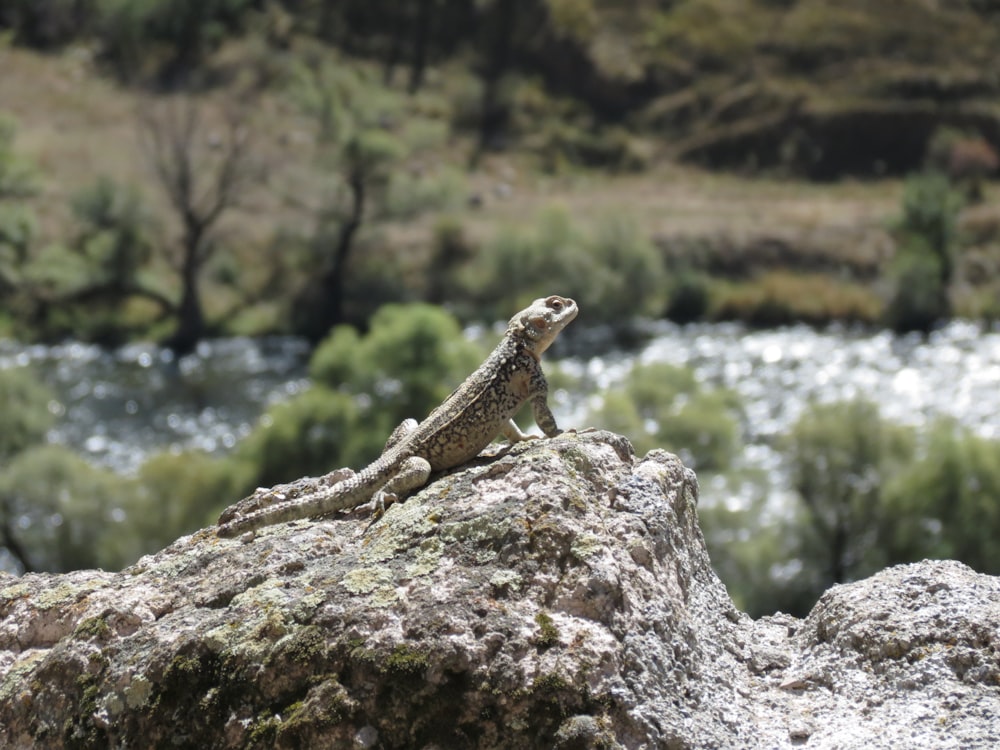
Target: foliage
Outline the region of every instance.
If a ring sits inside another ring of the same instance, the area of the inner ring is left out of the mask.
[[[711,306],[711,316],[718,320],[736,319],[758,327],[771,327],[802,322],[820,326],[836,321],[871,323],[878,319],[883,307],[877,296],[863,285],[853,282],[840,280],[824,274],[798,273],[787,271],[768,271],[749,281],[728,285],[719,285],[720,290]]]
[[[945,419],[933,425],[924,444],[912,463],[887,483],[884,493],[887,512],[893,523],[884,526],[881,543],[896,562],[916,561],[925,557],[959,559],[982,573],[1000,575],[1000,561],[996,554],[995,541],[1000,530],[1000,442],[979,437]]]
[[[48,408],[49,404],[53,397],[49,390],[40,384],[36,375],[28,369],[0,369],[0,421],[3,425],[0,435],[0,465],[11,459],[17,454],[42,441],[47,431],[53,423],[53,417]]]
[[[482,362],[482,353],[477,346],[465,339],[455,319],[439,308],[422,304],[382,306],[373,318],[368,336],[361,338],[350,328],[338,327],[316,351],[310,365],[310,376],[318,383],[359,395],[369,393],[379,401],[378,410],[391,423],[390,430],[407,417],[422,418],[443,399]]]
[[[895,284],[895,290],[887,308],[887,322],[897,331],[917,330],[928,331],[934,323],[950,314],[948,289],[953,277],[957,219],[963,201],[943,175],[933,172],[911,177],[905,182],[901,217],[898,224],[899,247],[892,271]]]
[[[259,427],[237,447],[236,458],[253,467],[254,486],[272,486],[302,476],[318,476],[340,466],[359,466],[377,455],[381,444],[364,419],[367,413],[353,396],[317,385],[308,391],[287,402],[271,407],[262,419]]]
[[[728,474],[712,477],[702,484],[702,501],[697,512],[714,569],[725,584],[736,606],[755,618],[781,611],[804,617],[815,603],[818,596],[826,587],[821,570],[801,557],[801,526],[807,521],[801,512],[791,512],[769,497],[775,492],[763,476],[752,474],[745,476]],[[735,496],[735,501],[704,502],[710,496]]]
[[[16,128],[12,120],[0,114],[0,200],[16,198],[24,198],[34,194],[37,190],[35,168],[14,152],[13,147]]]
[[[887,510],[882,494],[884,486],[911,459],[914,450],[913,431],[883,421],[875,404],[859,399],[851,402],[813,405],[792,428],[782,446],[792,486],[803,505],[807,521],[801,529],[801,554],[807,565],[820,571],[822,587],[863,577],[888,564],[887,551],[879,543],[880,529],[896,521]]]
[[[474,244],[467,235],[463,223],[454,216],[443,216],[434,225],[430,260],[426,269],[427,281],[426,298],[428,302],[438,305],[448,303],[454,305],[462,296],[461,272],[475,256],[476,250]]]
[[[31,211],[21,206],[9,206],[0,204],[0,298],[17,290],[25,267],[30,257],[30,252],[35,240],[37,231],[35,217]]]
[[[734,458],[739,445],[738,404],[734,394],[724,390],[706,388],[699,384],[692,370],[667,364],[651,364],[634,366],[621,390],[608,391],[601,407],[589,415],[589,421],[595,425],[627,435],[640,454],[658,446],[675,452],[691,467],[703,472],[717,472],[727,469]]]
[[[122,80],[131,81],[144,72],[153,72],[175,78],[196,72],[210,51],[219,45],[226,35],[240,29],[245,15],[254,5],[253,0],[97,0],[96,19],[103,57]]]
[[[914,237],[901,249],[892,269],[895,292],[886,309],[886,323],[896,331],[928,331],[937,323],[947,317],[949,310],[946,290],[942,281],[941,261],[922,237]]]
[[[646,32],[645,44],[655,55],[660,66],[675,75],[688,80],[697,70],[716,71],[730,67],[737,61],[749,59],[754,48],[756,38],[762,30],[757,25],[767,18],[755,8],[754,3],[729,0],[682,0],[673,7],[669,13],[657,14]]]
[[[364,323],[364,318],[351,317],[352,308],[360,307],[370,313],[356,282],[367,259],[362,256],[374,246],[369,242],[372,226],[380,221],[403,216],[412,219],[417,213],[432,207],[438,200],[449,201],[447,185],[438,193],[424,171],[406,169],[405,161],[410,155],[407,134],[411,118],[406,116],[400,95],[375,82],[364,68],[339,65],[333,59],[321,59],[299,69],[292,96],[304,112],[311,116],[318,126],[317,159],[327,167],[323,188],[314,192],[319,199],[302,203],[311,216],[314,230],[305,241],[312,271],[299,291],[292,308],[292,328],[316,343],[335,325],[346,322]],[[429,144],[425,133],[411,142]],[[382,268],[379,275],[392,277]]]
[[[942,264],[941,274],[945,280],[951,280],[952,256],[956,233],[958,214],[963,204],[961,196],[954,191],[946,176],[936,171],[910,176],[905,182],[902,203],[902,214],[897,228],[905,235],[915,235],[924,238],[930,250],[938,257]]]
[[[667,318],[681,324],[692,322],[705,317],[710,307],[710,283],[707,275],[688,269],[683,269],[674,275],[670,286],[669,299],[665,312]]]
[[[492,317],[502,318],[512,310],[523,308],[533,299],[553,293],[552,280],[558,279],[558,293],[575,298],[589,323],[602,322],[620,323],[633,317],[656,315],[663,310],[666,272],[661,258],[648,240],[626,219],[610,215],[599,218],[591,233],[574,223],[564,206],[551,205],[539,213],[535,227],[527,230],[507,226],[501,227],[485,248],[483,263],[466,269],[466,284],[472,296],[490,305]]]
[[[4,542],[9,550],[22,550],[21,561],[28,569],[58,572],[95,567],[118,568],[135,559],[137,539],[125,529],[123,507],[127,493],[127,483],[113,473],[93,467],[67,449],[59,446],[39,446],[19,453],[0,475],[0,501],[6,538]]]
[[[140,269],[150,260],[152,249],[150,233],[151,219],[137,191],[121,185],[106,176],[101,176],[93,184],[77,193],[72,200],[72,208],[81,226],[75,245],[78,250],[93,265],[95,282],[124,290],[133,286]]]
[[[151,456],[142,465],[135,483],[135,489],[125,506],[126,524],[122,533],[131,536],[138,548],[137,554],[152,553],[166,546],[180,536],[214,522],[219,507],[247,494],[253,486],[250,466],[236,459],[213,457],[200,452],[189,451],[181,454],[162,453]]]

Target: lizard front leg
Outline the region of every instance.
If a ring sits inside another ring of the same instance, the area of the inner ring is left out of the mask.
[[[535,395],[532,399],[532,404],[535,422],[547,437],[554,437],[564,432],[557,425],[554,417],[547,403],[547,391]]]

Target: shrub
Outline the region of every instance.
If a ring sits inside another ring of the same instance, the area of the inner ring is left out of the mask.
[[[897,331],[918,330],[927,331],[936,321],[949,315],[948,287],[953,277],[957,216],[963,202],[943,175],[934,172],[910,177],[905,183],[901,216],[898,222],[899,247],[893,266],[894,291],[887,308],[887,323]]]
[[[950,313],[945,286],[942,282],[941,262],[938,256],[927,248],[926,242],[921,237],[913,237],[906,247],[902,248],[895,261],[891,273],[895,291],[886,309],[886,322],[896,332],[915,331],[928,331],[938,322]]]
[[[945,419],[933,425],[926,443],[908,466],[894,477],[885,490],[885,504],[893,523],[882,526],[881,545],[887,550],[892,562],[908,562],[928,557],[957,559],[984,573],[995,575],[1000,574],[1000,559],[996,554],[996,540],[1000,530],[1000,441],[981,438]]]
[[[422,419],[477,367],[483,357],[477,346],[465,340],[455,319],[437,307],[418,305],[384,305],[372,319],[371,330],[364,337],[346,325],[337,327],[315,351],[309,369],[315,386],[300,397],[271,408],[260,426],[237,450],[237,457],[256,467],[255,484],[266,485],[289,481],[297,476],[322,474],[340,466],[361,467],[376,457],[394,428],[406,418]]]
[[[892,514],[887,512],[882,496],[882,487],[913,457],[914,443],[912,430],[884,422],[875,404],[859,399],[851,402],[813,405],[801,416],[782,444],[791,484],[803,505],[807,521],[800,528],[802,544],[801,555],[806,565],[820,570],[825,585],[850,580],[870,574],[887,564],[885,550],[878,544],[881,525],[893,523]]]
[[[136,558],[131,535],[122,532],[123,508],[128,496],[129,482],[109,471],[96,468],[62,446],[39,446],[19,453],[0,475],[0,511],[5,517],[5,527],[13,529],[14,540],[5,540],[8,546],[25,551],[22,562],[29,569],[56,572],[98,567],[116,569]]]
[[[590,421],[597,426],[623,433],[630,437],[638,452],[643,453],[655,447],[665,448],[678,454],[688,465],[701,471],[722,471],[731,464],[739,444],[738,403],[735,394],[724,390],[702,388],[691,369],[665,364],[637,365],[629,375],[622,389],[611,391],[606,395],[603,405],[589,416]]]
[[[20,369],[0,369],[0,423],[4,424],[0,432],[0,465],[31,446],[40,443],[54,421],[48,406],[53,397],[49,390],[40,384],[36,374],[28,370]]]
[[[484,263],[469,268],[465,278],[473,296],[491,306],[490,315],[502,319],[536,298],[558,293],[576,299],[589,323],[601,322],[618,323],[631,317],[660,314],[666,301],[665,271],[662,259],[649,242],[625,218],[613,216],[600,217],[590,233],[573,222],[567,210],[561,205],[551,205],[539,214],[534,227],[523,229],[505,226],[486,244]]]
[[[235,458],[253,467],[251,486],[270,486],[291,481],[302,476],[318,476],[338,467],[363,465],[378,455],[381,444],[377,427],[366,423],[367,409],[354,397],[318,385],[289,401],[270,408],[255,431],[237,447]]]
[[[160,453],[149,457],[140,468],[136,483],[136,489],[126,507],[126,531],[134,538],[140,554],[150,553],[160,549],[184,534],[192,532],[207,524],[215,522],[217,511],[249,493],[254,485],[251,467],[244,462],[231,458],[217,458],[201,452],[191,451],[178,454]]]
[[[13,120],[0,115],[0,199],[23,198],[31,196],[37,192],[36,176],[34,167],[14,153],[13,146],[16,129]]]
[[[669,299],[665,312],[667,318],[681,324],[692,322],[704,318],[708,312],[710,305],[710,283],[706,275],[692,270],[683,270],[676,274],[670,286]]]
[[[803,322],[820,326],[835,321],[874,322],[882,314],[882,306],[877,296],[861,284],[841,281],[824,274],[801,274],[782,271],[772,271],[761,275],[755,279],[723,288],[712,307],[712,316],[718,319],[737,319],[754,326],[769,327]]]
[[[393,428],[406,417],[421,418],[446,398],[450,393],[481,361],[482,355],[477,346],[465,340],[456,320],[442,309],[429,305],[385,305],[374,315],[368,335],[360,339],[351,329],[340,327],[316,350],[310,365],[310,373],[316,382],[356,394],[369,394],[379,401],[379,412],[388,414]]]
[[[148,261],[152,252],[152,243],[149,234],[152,219],[146,210],[138,193],[102,175],[91,185],[75,194],[72,200],[72,209],[80,225],[80,229],[75,246],[93,268],[91,282],[119,288],[124,290],[132,285],[138,272]]]
[[[924,238],[928,249],[937,255],[942,264],[941,271],[943,280],[949,281],[951,277],[953,248],[959,212],[962,206],[962,199],[953,189],[945,176],[935,171],[909,177],[905,182],[902,203],[902,213],[898,223],[898,230],[905,236],[915,235]]]

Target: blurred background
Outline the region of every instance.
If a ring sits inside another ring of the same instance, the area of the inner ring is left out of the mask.
[[[503,330],[496,326],[533,298],[556,293],[576,298],[582,314],[546,359],[560,426],[601,426],[629,435],[640,454],[656,446],[678,453],[700,476],[702,523],[714,564],[738,604],[752,614],[805,613],[828,586],[921,557],[954,557],[985,573],[1000,569],[1000,191],[1000,0],[267,0],[1,0],[0,5],[0,569],[14,572],[123,567],[204,525],[252,489],[371,460],[399,420],[425,415],[477,366]]]

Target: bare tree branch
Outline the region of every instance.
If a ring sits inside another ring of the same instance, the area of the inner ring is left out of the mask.
[[[173,264],[181,279],[181,300],[178,306],[178,328],[171,343],[182,349],[193,346],[204,333],[204,322],[198,290],[199,274],[218,246],[210,236],[225,212],[239,205],[258,170],[252,157],[248,132],[244,124],[245,109],[233,105],[224,109],[221,127],[213,129],[205,125],[205,112],[191,97],[182,97],[151,106],[139,114],[140,142],[146,158],[177,217],[181,230],[179,251]]]

